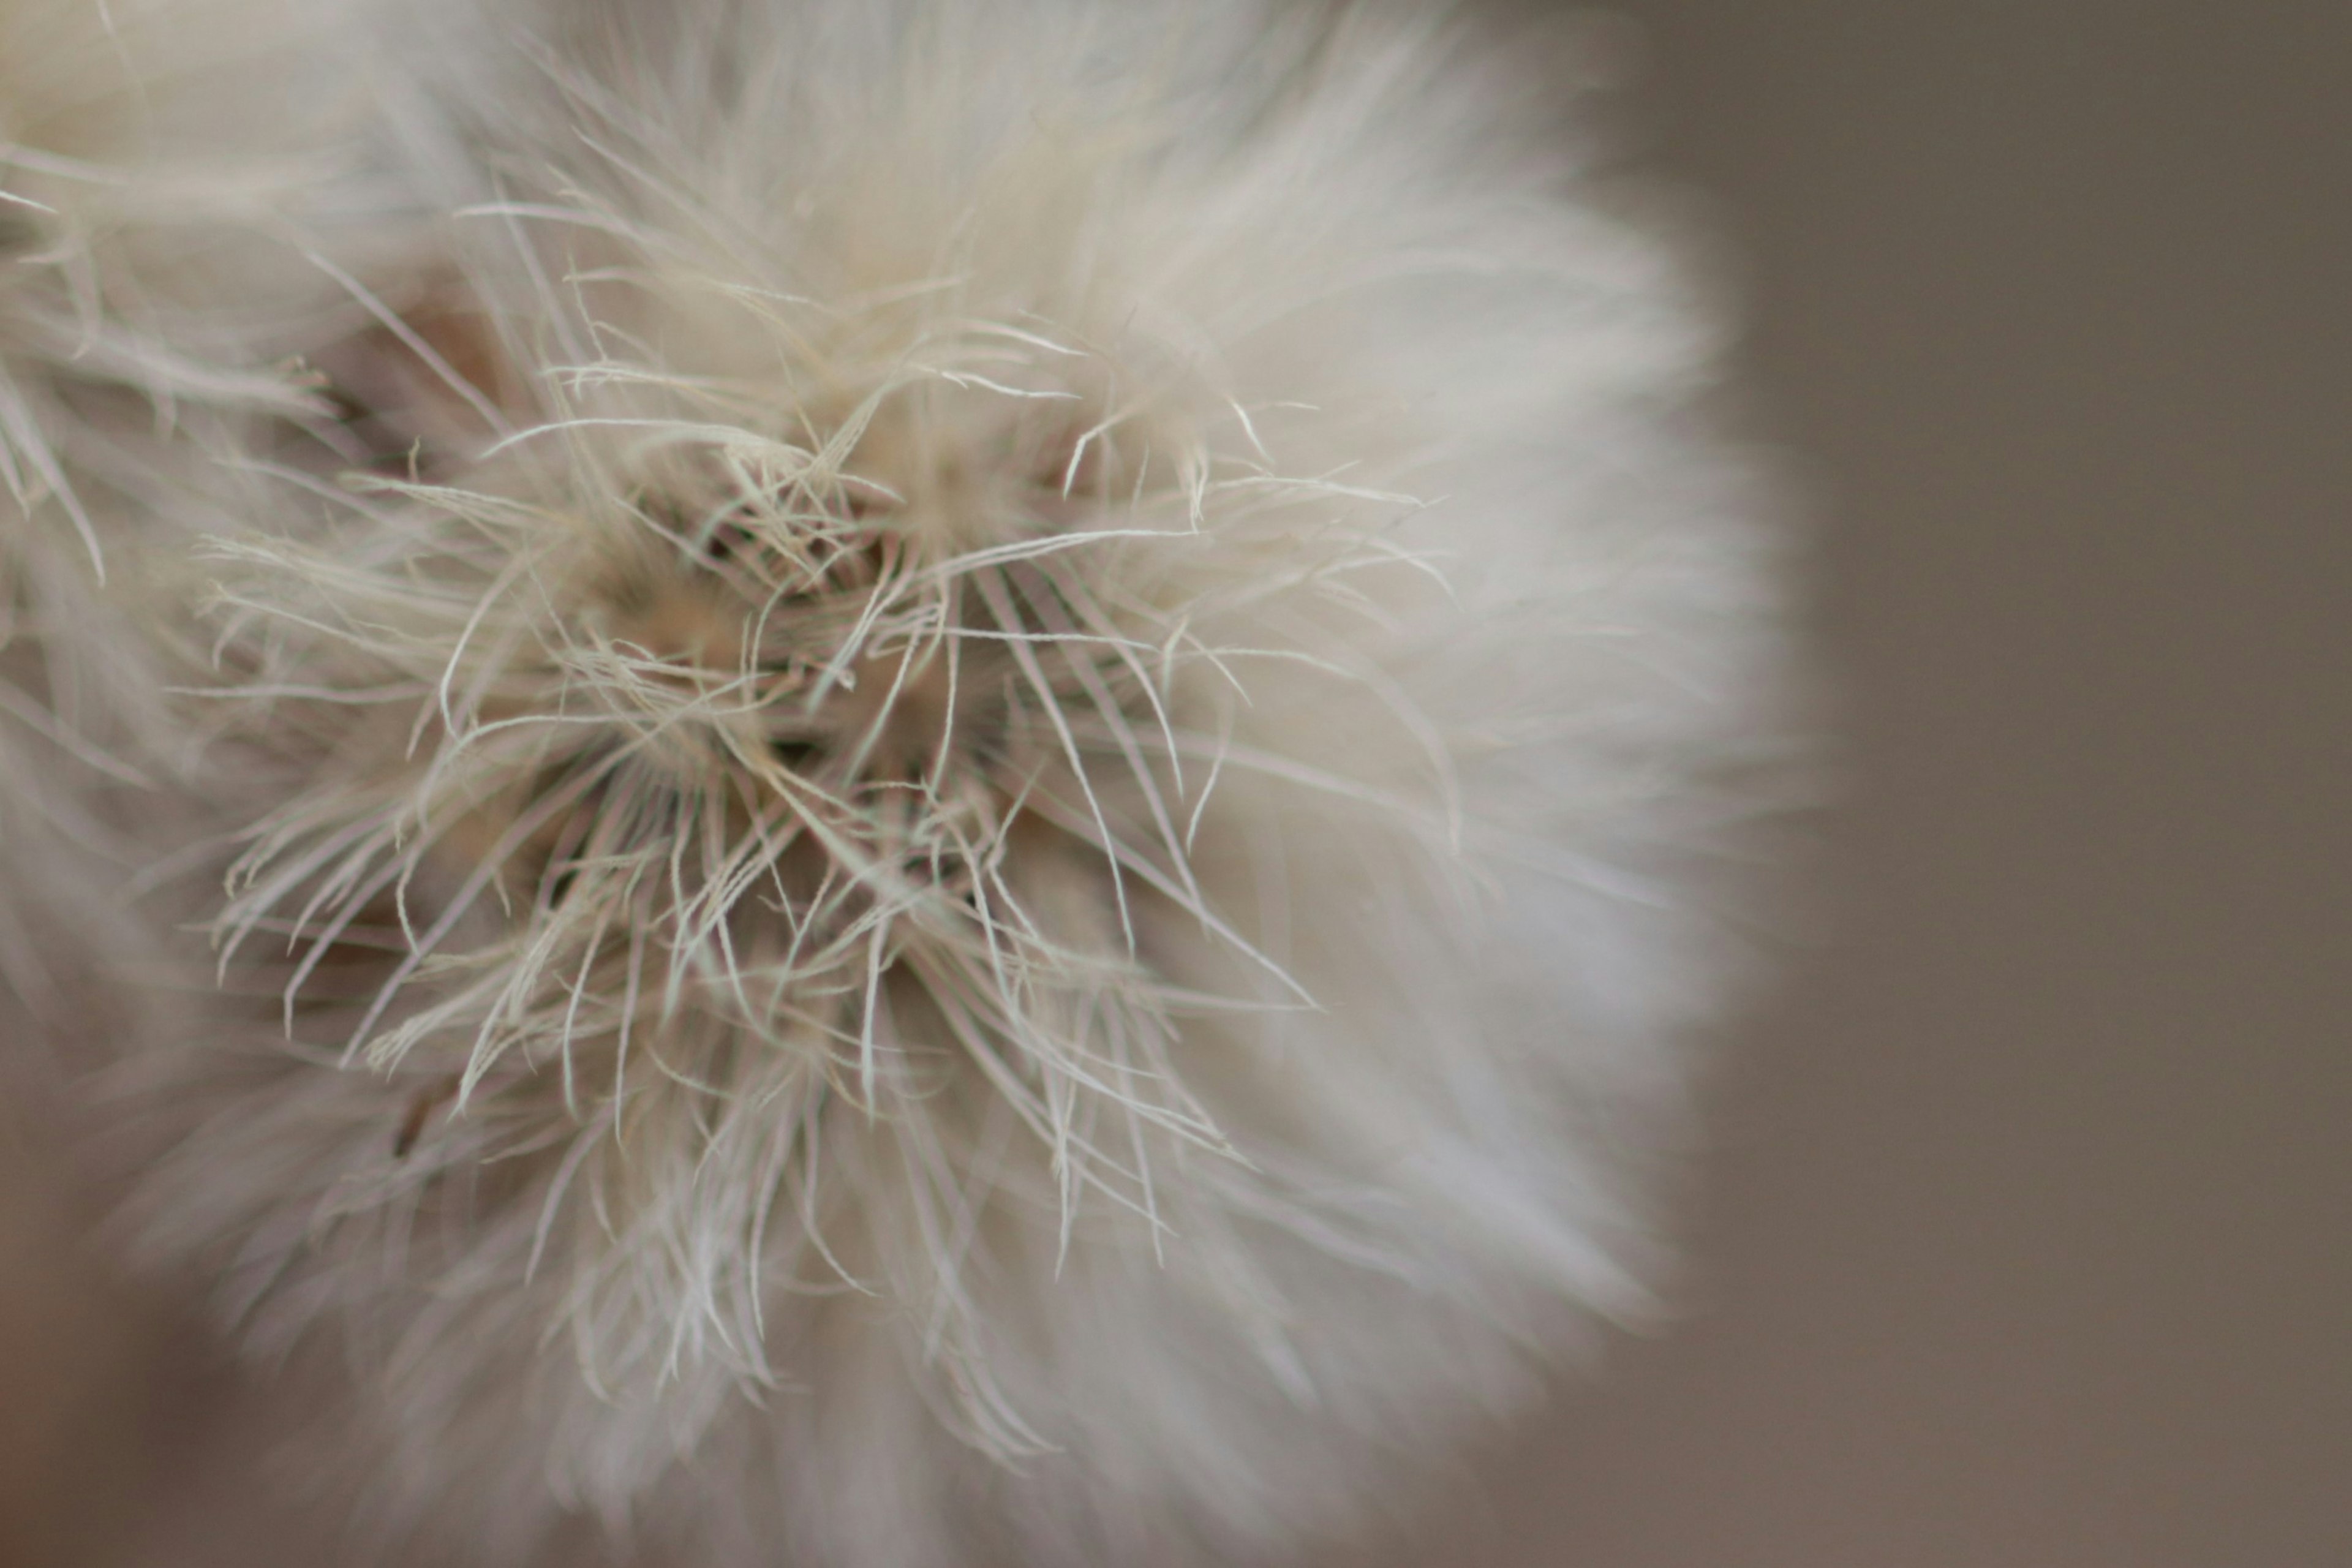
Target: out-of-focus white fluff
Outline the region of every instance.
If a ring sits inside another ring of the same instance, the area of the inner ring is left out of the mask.
[[[359,100],[317,63],[348,46],[331,0],[0,0],[0,970],[10,1001],[62,1026],[111,1015],[89,983],[93,960],[135,963],[145,936],[115,893],[155,847],[109,821],[102,792],[126,784],[152,787],[175,766],[170,642],[189,619],[178,564],[197,535],[224,526],[217,462],[247,431],[315,412],[303,386],[273,363],[304,341],[293,324],[340,310],[287,240],[287,216],[328,170],[318,153]]]
[[[1745,477],[1693,416],[1718,345],[1664,245],[1579,194],[1575,148],[1517,68],[1446,26],[1374,5],[602,0],[405,15],[338,162],[223,132],[216,151],[274,194],[204,206],[265,255],[154,323],[73,275],[0,294],[19,510],[65,509],[73,471],[103,472],[146,542],[102,629],[128,738],[106,836],[151,933],[122,984],[172,989],[120,1042],[155,1152],[131,1204],[144,1256],[213,1272],[224,1316],[256,1352],[310,1369],[315,1468],[390,1542],[509,1564],[622,1541],[665,1563],[1229,1562],[1345,1525],[1598,1320],[1639,1315],[1654,1246],[1640,1197],[1724,961],[1708,879],[1778,753],[1779,584]],[[152,409],[193,388],[232,415],[142,430],[75,408],[60,331],[79,300],[100,345],[142,331],[126,384]]]

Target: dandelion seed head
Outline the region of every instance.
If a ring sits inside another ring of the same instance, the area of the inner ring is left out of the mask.
[[[749,1122],[736,1223],[765,1227],[793,1182],[830,1185],[813,1152],[788,1180],[773,1166],[826,1114],[893,1138],[1010,1115],[1026,1158],[927,1173],[957,1205],[1027,1214],[1064,1249],[1089,1207],[1165,1232],[1150,1150],[1234,1157],[1175,1059],[1181,1011],[1313,1006],[1313,997],[1198,881],[1195,848],[1225,837],[1212,786],[1262,662],[1362,685],[1318,648],[1374,594],[1430,591],[1381,536],[1412,501],[1280,471],[1228,395],[1161,343],[1097,347],[1046,298],[882,276],[868,302],[799,304],[769,275],[684,268],[622,247],[596,275],[635,277],[603,313],[551,289],[478,317],[500,342],[604,342],[594,361],[491,375],[509,395],[468,433],[463,416],[486,390],[442,373],[494,359],[478,344],[409,373],[439,438],[405,452],[318,533],[221,544],[229,666],[261,693],[248,742],[299,781],[235,866],[217,936],[233,958],[267,935],[286,950],[285,1018],[323,1014],[348,1035],[314,1040],[409,1084],[454,1079],[449,1125],[500,1095],[562,1102],[562,1127],[597,1131],[577,1180],[617,1180],[641,1097],[704,1099],[688,1141],[713,1117]],[[708,1273],[759,1268],[740,1234],[678,1258],[657,1233],[582,1255],[600,1279],[570,1310],[603,1315],[613,1289],[749,1379],[771,1375],[757,1293]],[[1171,940],[1256,972],[1240,993],[1191,994],[1199,977],[1160,959]],[[932,1237],[916,1247],[918,1297],[950,1287],[956,1264]],[[374,987],[318,1006],[322,973],[348,990],[364,970]],[[634,221],[618,210],[594,225],[605,254]],[[536,281],[560,264],[534,251],[505,263]],[[683,1200],[661,1192],[642,1200],[667,1219]],[[409,1162],[441,1134],[404,1133]]]
[[[138,1201],[150,1251],[217,1270],[223,1311],[257,1352],[373,1369],[340,1384],[326,1463],[399,1530],[446,1530],[499,1561],[558,1550],[573,1516],[748,1562],[774,1536],[815,1561],[945,1563],[984,1536],[1045,1563],[1251,1552],[1349,1515],[1370,1479],[1529,1388],[1529,1350],[1643,1310],[1651,1255],[1636,1176],[1683,1075],[1672,1041],[1713,994],[1722,949],[1693,869],[1759,802],[1725,781],[1772,751],[1779,619],[1744,478],[1679,412],[1708,377],[1714,338],[1657,238],[1562,189],[1573,170],[1529,137],[1515,71],[1437,24],[1372,8],[697,5],[679,18],[605,4],[521,16],[395,58],[373,143],[341,205],[370,220],[279,231],[320,297],[295,333],[316,384],[242,442],[240,506],[214,508],[180,577],[178,724],[209,830],[167,847],[217,1001],[154,1055],[177,1131]]]

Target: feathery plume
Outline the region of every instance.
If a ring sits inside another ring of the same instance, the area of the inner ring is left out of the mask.
[[[856,5],[600,4],[425,11],[383,68],[364,154],[248,227],[301,262],[304,306],[238,331],[316,367],[316,383],[204,381],[239,412],[163,446],[228,452],[138,579],[142,693],[169,712],[174,810],[128,809],[147,910],[194,1002],[141,1027],[123,1051],[163,1142],[134,1201],[147,1255],[215,1270],[226,1319],[316,1378],[318,1466],[394,1539],[515,1563],[612,1539],[695,1563],[1229,1562],[1346,1524],[1387,1480],[1528,1392],[1540,1352],[1643,1310],[1653,1250],[1640,1190],[1727,957],[1705,868],[1769,798],[1781,648],[1772,546],[1744,474],[1689,411],[1713,377],[1717,337],[1664,242],[1582,192],[1574,146],[1523,74],[1456,26],[1375,6],[908,0]],[[150,403],[178,388],[161,349],[138,360]]]

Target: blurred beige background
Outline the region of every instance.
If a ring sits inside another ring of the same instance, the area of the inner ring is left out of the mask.
[[[1726,1048],[1685,1321],[1671,1336],[1619,1345],[1607,1376],[1477,1462],[1461,1511],[1366,1568],[2322,1568],[2352,1562],[2352,13],[2346,0],[1627,0],[1643,42],[1633,135],[1644,169],[1706,191],[1746,278],[1748,425],[1780,447],[1818,518],[1817,639],[1842,685],[1851,799],[1822,831],[1829,931]],[[26,1289],[31,1240],[0,1262],[0,1331],[56,1347],[0,1363],[0,1502],[29,1532],[0,1539],[8,1568],[71,1560],[32,1501],[76,1472],[10,1463],[78,1419],[108,1453],[124,1431],[103,1321]],[[167,1487],[121,1482],[160,1501],[143,1562],[303,1562],[282,1521],[247,1519],[198,1548]],[[226,1458],[178,1487],[239,1494]]]
[[[1853,794],[1828,831],[1832,934],[1729,1047],[1685,1325],[1624,1353],[1543,1429],[1487,1460],[1485,1508],[1379,1568],[2326,1568],[2352,1562],[2352,4],[2323,0],[1626,0],[1644,38],[1638,135],[1647,167],[1703,187],[1745,258],[1752,424],[1790,450],[1820,514],[1818,635],[1843,691]]]

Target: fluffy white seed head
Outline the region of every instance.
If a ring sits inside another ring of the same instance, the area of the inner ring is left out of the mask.
[[[455,13],[388,73],[373,151],[333,193],[256,226],[340,299],[272,318],[319,374],[312,400],[220,423],[235,477],[205,479],[205,542],[159,551],[139,590],[182,809],[127,813],[156,921],[194,928],[182,1006],[131,1042],[164,1147],[137,1204],[149,1252],[217,1270],[225,1310],[257,1348],[313,1368],[323,1468],[388,1525],[506,1563],[574,1551],[585,1528],[703,1562],[1231,1559],[1349,1518],[1378,1480],[1528,1388],[1534,1353],[1643,1307],[1651,1247],[1638,1190],[1720,968],[1701,867],[1762,798],[1741,777],[1776,752],[1777,590],[1745,479],[1695,425],[1716,343],[1661,243],[1591,202],[1520,74],[1442,27],[1381,8],[1015,1],[796,5],[695,2]]]

